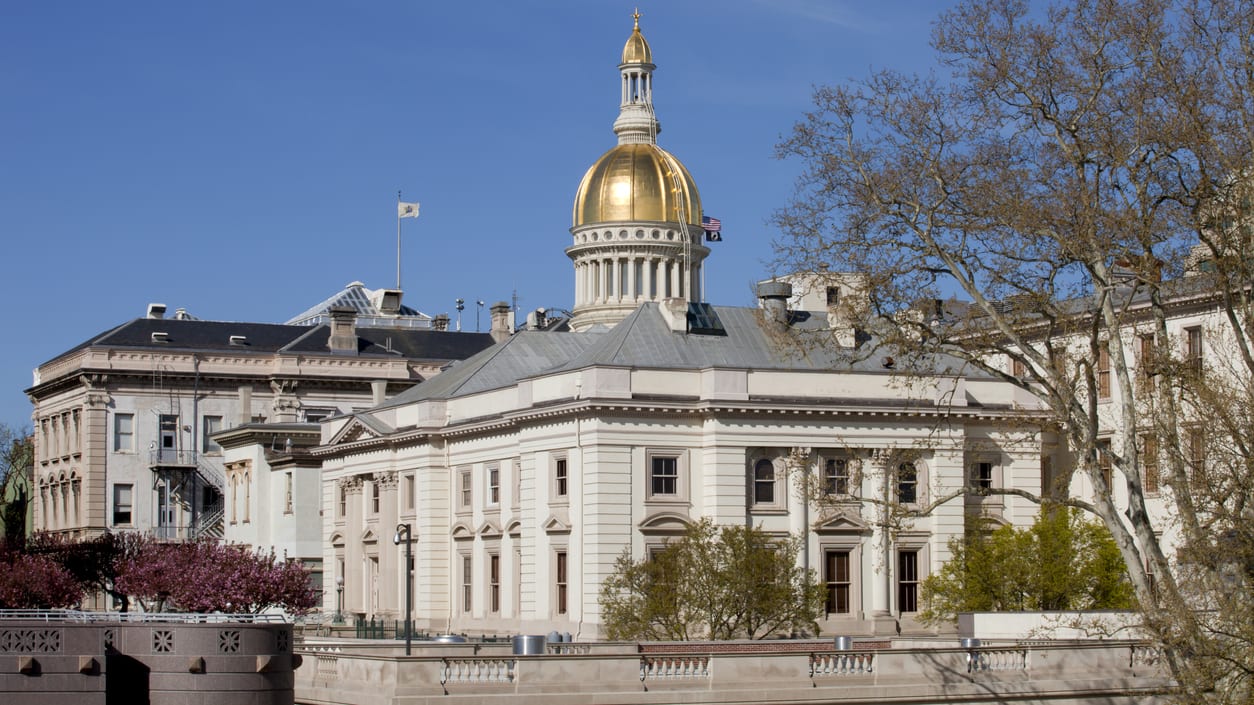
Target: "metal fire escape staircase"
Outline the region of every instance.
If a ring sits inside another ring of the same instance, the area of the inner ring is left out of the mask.
[[[191,520],[187,526],[168,526],[158,521],[153,529],[162,538],[178,538],[195,539],[205,536],[219,538],[223,536],[224,502],[226,482],[224,471],[193,448],[189,450],[180,449],[177,441],[173,447],[164,447],[164,439],[150,447],[148,465],[153,474],[154,490],[163,479],[172,492],[190,510]],[[182,406],[175,390],[171,388],[165,392],[168,397],[168,408],[164,416],[175,419],[181,419]],[[153,372],[154,391],[159,394],[165,388],[161,366],[155,366]],[[177,440],[182,437],[176,421],[173,431]],[[167,430],[159,429],[159,439]]]

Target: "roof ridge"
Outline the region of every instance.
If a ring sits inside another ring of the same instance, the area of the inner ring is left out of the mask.
[[[278,349],[278,352],[285,352],[310,337],[319,330],[325,328],[329,329],[329,325],[324,323],[311,327],[306,331]],[[292,326],[296,328],[301,326]]]

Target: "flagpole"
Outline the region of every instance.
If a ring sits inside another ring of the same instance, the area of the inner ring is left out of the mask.
[[[400,215],[401,191],[397,190],[397,236],[396,247],[397,251],[396,274],[396,289],[401,290],[401,219]]]

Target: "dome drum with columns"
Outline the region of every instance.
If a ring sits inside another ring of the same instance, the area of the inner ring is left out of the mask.
[[[596,325],[613,325],[627,316],[642,302],[678,298],[700,301],[704,259],[710,252],[702,243],[701,200],[694,179],[679,160],[655,143],[660,127],[653,112],[652,51],[640,31],[638,17],[622,54],[620,113],[613,126],[619,142],[596,161],[582,179],[575,198],[572,217],[573,245],[566,250],[575,267],[575,302],[571,327],[581,331]]]

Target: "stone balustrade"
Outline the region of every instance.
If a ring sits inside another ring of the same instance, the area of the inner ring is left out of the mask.
[[[926,647],[913,640],[906,649],[884,642],[843,651],[833,651],[830,640],[809,642],[743,642],[678,645],[668,654],[663,644],[590,643],[558,653],[511,655],[508,646],[481,644],[415,644],[414,656],[404,656],[398,646],[361,648],[346,644],[337,652],[324,651],[330,646],[309,645],[307,652],[317,666],[296,671],[296,701],[322,704],[387,705],[423,702],[438,696],[442,703],[483,702],[498,695],[512,703],[654,703],[667,692],[702,691],[701,702],[800,702],[856,703],[885,698],[940,703],[954,698],[968,703],[1036,702],[1045,697],[1060,703],[1164,703],[1172,684],[1146,644],[1132,641],[1051,642],[987,644],[968,650],[947,639]]]

